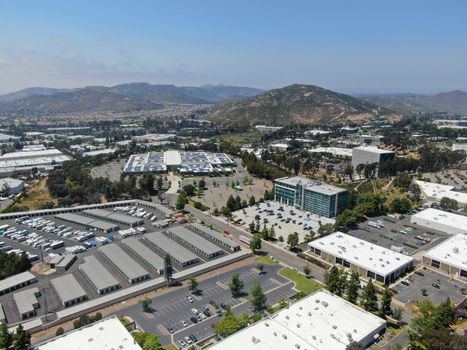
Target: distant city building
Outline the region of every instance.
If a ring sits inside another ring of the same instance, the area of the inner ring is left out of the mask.
[[[0,143],[7,143],[14,142],[20,140],[20,137],[16,136],[9,135],[5,134],[0,134]]]
[[[134,136],[133,138],[135,141],[140,142],[150,142],[148,143],[154,142],[165,141],[176,138],[176,134],[144,134],[146,135]]]
[[[275,179],[275,200],[282,203],[292,206],[301,210],[307,211],[330,218],[335,217],[343,211],[347,205],[348,193],[346,189],[341,188],[303,177],[287,177]]]
[[[283,151],[287,151],[289,148],[290,147],[288,143],[284,142],[275,142],[277,143],[273,143],[269,144],[269,148],[272,150]]]
[[[466,152],[467,152],[467,143],[456,143],[458,144],[453,144],[452,146],[452,150],[454,151],[458,150],[462,150]]]
[[[423,257],[423,262],[424,266],[434,269],[455,277],[465,279],[467,280],[467,235],[460,233],[443,242],[426,252]]]
[[[356,342],[366,347],[375,342],[384,331],[386,327],[386,321],[323,289],[312,294],[288,306],[277,313],[258,322],[226,338],[212,346],[209,350],[288,350],[292,349],[299,350],[345,350],[350,343]]]
[[[10,178],[4,178],[0,179],[0,195],[4,195],[7,196],[17,194],[23,191],[25,186],[25,185],[24,181],[16,179]]]
[[[414,260],[410,257],[389,249],[374,244],[341,232],[336,232],[327,236],[315,240],[309,243],[310,254],[319,258],[328,263],[346,268],[353,272],[358,272],[363,278],[376,280],[382,284],[389,284],[413,268],[414,264]]]
[[[124,172],[129,173],[160,172],[175,171],[184,174],[210,174],[221,173],[225,171],[224,167],[233,165],[234,163],[230,157],[224,153],[209,153],[200,151],[196,152],[172,150],[164,152],[151,152],[140,155],[131,155],[124,168]]]
[[[456,200],[460,204],[467,204],[467,193],[464,192],[454,191],[454,186],[439,184],[425,181],[415,180],[426,200],[430,203],[434,202],[439,203],[443,197],[445,197]]]
[[[348,158],[352,157],[352,149],[348,148],[336,147],[314,147],[316,148],[308,149],[308,152],[312,153],[316,153],[331,154],[334,156],[340,157],[344,157]]]
[[[370,164],[377,163],[379,164],[386,161],[389,161],[395,158],[395,152],[386,150],[380,149],[376,147],[366,146],[362,146],[353,148],[352,153],[352,161],[351,163],[355,170],[359,164]]]
[[[31,150],[26,150],[9,153],[7,153],[0,157],[0,174],[10,174],[16,171],[23,172],[31,171],[34,167],[35,168],[41,171],[47,171],[52,169],[56,166],[61,166],[63,162],[70,160],[70,158],[57,149],[53,148],[54,149],[45,149],[30,151]]]
[[[282,129],[282,127],[278,127],[262,125],[256,125],[255,127],[257,131],[261,132],[268,133],[280,130]]]

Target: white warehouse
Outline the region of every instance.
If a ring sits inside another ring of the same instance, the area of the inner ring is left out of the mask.
[[[443,232],[452,235],[459,233],[467,233],[467,216],[452,213],[432,208],[428,208],[416,214],[411,216],[411,223],[427,228]]]
[[[440,271],[451,276],[467,280],[467,234],[458,234],[455,235],[431,249],[427,251],[423,257],[423,265],[435,270]]]

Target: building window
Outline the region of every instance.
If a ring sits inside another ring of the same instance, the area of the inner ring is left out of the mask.
[[[440,268],[440,262],[435,260],[432,260],[431,262],[431,266],[438,269]]]
[[[317,249],[316,247],[315,250],[315,254],[320,256],[321,254],[321,250]]]
[[[348,262],[348,261],[344,259],[343,264],[344,267],[350,268],[350,262]]]
[[[375,273],[371,272],[372,271],[367,271],[367,277],[373,279],[375,278]]]
[[[343,263],[342,258],[340,258],[336,257],[336,264],[338,264],[342,265],[342,261]]]
[[[465,270],[461,270],[460,272],[460,276],[463,277],[467,277],[467,271]]]
[[[380,275],[376,275],[376,280],[380,282],[384,282],[384,277]]]

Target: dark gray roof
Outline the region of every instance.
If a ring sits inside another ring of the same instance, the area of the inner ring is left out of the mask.
[[[59,263],[56,264],[56,268],[63,268],[67,267],[68,264],[72,261],[76,259],[76,255],[74,254],[66,254],[63,256],[63,260],[62,258]]]
[[[86,297],[87,295],[83,288],[81,286],[72,274],[68,274],[51,280],[52,285],[59,296],[63,304],[70,301],[75,300],[82,297]]]
[[[78,267],[82,272],[94,285],[98,290],[102,290],[108,288],[119,285],[118,281],[104,266],[95,256],[91,255],[84,258],[85,262]]]
[[[195,261],[199,259],[196,255],[179,244],[166,236],[161,232],[155,232],[144,235],[144,237],[153,244],[157,247],[164,252],[168,254],[176,261],[180,264],[184,264],[191,261]]]
[[[176,226],[171,228],[167,229],[168,232],[187,244],[199,250],[208,256],[216,254],[223,251],[221,248],[203,238],[199,235],[193,232],[182,226]]]
[[[135,224],[140,223],[143,221],[141,218],[134,217],[127,215],[124,214],[111,212],[103,209],[91,209],[87,210],[84,210],[83,213],[90,216],[106,219],[110,219],[123,224],[127,225],[131,225]]]
[[[212,239],[214,239],[218,240],[222,242],[227,246],[233,249],[238,248],[239,244],[235,242],[228,238],[224,237],[221,233],[214,231],[209,228],[198,223],[192,223],[191,226],[203,232],[204,235],[208,237],[212,237]]]
[[[120,247],[116,243],[112,244],[105,245],[99,248],[99,251],[109,259],[127,278],[131,280],[143,277],[149,274],[147,271],[133,259]]]
[[[164,269],[164,261],[162,257],[161,257],[141,242],[141,241],[134,237],[130,237],[122,240],[122,244],[126,246],[133,251],[144,260],[144,261],[155,269],[159,271]]]
[[[22,273],[0,280],[0,292],[2,292],[15,286],[21,284],[28,282],[35,282],[36,278],[31,272],[27,271]]]
[[[36,287],[30,289],[19,292],[14,294],[13,297],[18,308],[20,315],[27,314],[34,311],[35,309],[34,305],[39,303],[38,302],[36,295],[39,294],[39,289]]]
[[[80,215],[72,213],[66,213],[62,214],[59,214],[55,216],[57,219],[61,219],[70,222],[74,222],[78,224],[87,225],[93,221],[94,221],[94,219]]]

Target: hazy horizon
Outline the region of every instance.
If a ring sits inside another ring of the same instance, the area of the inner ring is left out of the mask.
[[[146,82],[154,84],[173,84],[179,86],[197,86],[207,84],[218,84],[254,87],[264,89],[278,88],[295,83],[311,84],[346,93],[418,93],[433,94],[438,92],[467,89],[467,28],[465,21],[467,2],[454,0],[447,2],[413,0],[409,2],[400,0],[383,3],[369,0],[312,2],[301,0],[291,1],[239,0],[232,4],[212,0],[186,1],[107,1],[94,2],[87,0],[65,3],[55,0],[46,0],[39,2],[1,2],[0,7],[0,95],[30,87],[74,88],[92,85],[114,85],[127,82]]]

